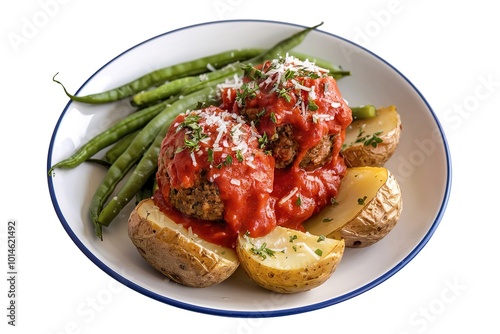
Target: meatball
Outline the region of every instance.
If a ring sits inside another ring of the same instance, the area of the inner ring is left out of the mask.
[[[308,62],[303,62],[293,57],[287,57],[266,62],[261,69],[247,69],[243,84],[233,93],[221,94],[225,99],[225,103],[236,112],[246,117],[266,139],[264,147],[270,151],[275,159],[276,167],[282,169],[291,167],[309,170],[320,168],[339,155],[338,148],[334,138],[341,138],[346,128],[352,120],[351,111],[340,95],[335,79],[328,75],[325,70]]]
[[[303,158],[300,162],[300,167],[306,170],[310,170],[318,168],[328,163],[332,157],[333,148],[334,142],[334,135],[324,135],[320,141],[317,145],[308,150]]]
[[[275,139],[271,141],[270,146],[272,153],[276,161],[275,164],[277,168],[284,168],[292,163],[295,157],[299,150],[299,146],[297,142],[293,136],[293,127],[290,125],[284,125],[276,128],[276,134]]]
[[[275,225],[272,194],[274,178],[274,157],[265,153],[260,146],[261,136],[242,116],[213,106],[202,109],[190,111],[180,115],[175,119],[163,140],[159,156],[157,178],[158,186],[164,201],[185,215],[203,220],[227,222],[237,232],[253,231]]]
[[[223,220],[224,204],[221,198],[218,186],[213,182],[209,182],[200,176],[193,187],[185,188],[170,188],[169,198],[174,207],[185,214],[203,220]]]

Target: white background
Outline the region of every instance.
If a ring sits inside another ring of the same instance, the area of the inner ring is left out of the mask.
[[[500,276],[496,273],[500,221],[496,215],[499,182],[495,162],[497,137],[496,130],[500,101],[500,58],[498,13],[488,0],[452,2],[423,0],[327,1],[309,0],[305,2],[232,0],[132,1],[25,0],[3,2],[0,6],[1,43],[0,78],[1,137],[0,248],[0,266],[2,270],[0,289],[0,333],[113,333],[180,330],[201,333],[267,333],[309,331],[317,332],[407,334],[419,333],[490,332],[497,327]],[[306,314],[266,319],[240,319],[205,315],[172,307],[148,298],[116,282],[85,257],[66,234],[55,213],[49,196],[46,177],[47,148],[55,125],[68,100],[50,79],[57,72],[65,73],[65,84],[69,87],[78,87],[106,62],[137,43],[167,31],[202,22],[239,18],[248,19],[266,19],[309,25],[324,21],[321,29],[354,41],[371,50],[399,69],[425,96],[440,120],[449,141],[453,166],[453,182],[447,210],[437,230],[425,248],[401,271],[374,289],[342,303]],[[7,222],[10,218],[18,220],[18,305],[16,327],[8,326],[6,266]]]

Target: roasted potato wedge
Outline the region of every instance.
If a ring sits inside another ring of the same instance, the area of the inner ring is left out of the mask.
[[[189,231],[181,225],[176,223],[161,212],[151,199],[145,199],[138,204],[131,214],[128,223],[128,234],[133,243],[137,248],[141,256],[157,270],[175,282],[192,287],[206,287],[220,283],[229,277],[238,267],[239,261],[233,249],[219,246],[205,241]]]
[[[354,167],[348,169],[342,181],[334,203],[324,208],[318,213],[307,220],[303,225],[306,230],[312,234],[344,239],[347,247],[365,247],[373,244],[385,237],[393,228],[399,220],[402,210],[403,204],[401,190],[393,174],[387,169],[383,167]]]
[[[344,241],[326,238],[282,227],[276,227],[273,231],[262,237],[252,238],[244,234],[239,236],[236,249],[242,267],[251,279],[262,287],[275,292],[290,294],[310,290],[322,284],[332,275],[341,259],[345,248]]]
[[[348,167],[375,166],[382,166],[391,158],[399,143],[402,127],[400,117],[394,105],[388,107],[377,109],[377,115],[372,118],[360,119],[354,120],[346,130],[346,134],[343,147],[341,153]]]

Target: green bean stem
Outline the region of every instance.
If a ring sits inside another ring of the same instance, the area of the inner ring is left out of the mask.
[[[353,119],[354,120],[359,119],[363,119],[375,117],[377,114],[376,108],[374,105],[370,104],[360,106],[352,107],[351,108]]]
[[[166,103],[162,103],[140,110],[129,115],[112,126],[91,139],[77,150],[74,154],[52,166],[48,172],[49,176],[55,168],[62,168],[67,169],[74,168],[90,158],[95,154],[106,147],[116,142],[126,135],[134,131],[143,127],[157,115],[166,107]]]
[[[209,100],[214,93],[213,87],[208,87],[204,89],[185,96],[168,106],[145,126],[125,150],[111,166],[95,192],[91,201],[89,213],[92,222],[93,222],[96,235],[102,239],[102,228],[103,224],[99,221],[99,216],[104,204],[115,189],[117,185],[126,175],[130,170],[145,154],[161,130],[166,131],[165,129],[176,116],[180,113],[197,106],[199,102]]]
[[[74,101],[92,104],[99,104],[117,101],[128,97],[157,85],[162,84],[167,81],[187,76],[209,72],[209,67],[217,69],[238,61],[252,58],[260,54],[260,50],[249,48],[247,49],[237,49],[226,51],[208,56],[166,67],[150,72],[134,80],[116,88],[99,93],[82,96],[73,95],[68,92],[62,83],[55,79],[57,74],[53,77],[53,81],[59,84],[63,87],[65,94]]]

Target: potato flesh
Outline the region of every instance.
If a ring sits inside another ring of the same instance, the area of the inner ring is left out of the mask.
[[[373,200],[379,190],[385,183],[388,177],[388,170],[381,167],[355,167],[348,168],[346,174],[342,180],[335,203],[326,207],[303,223],[304,228],[312,234],[319,235],[323,235],[333,237],[332,233],[340,229],[349,222],[353,220],[364,208],[366,204]]]
[[[398,146],[401,133],[401,121],[395,106],[377,109],[377,117],[371,118],[354,120],[346,130],[346,134],[344,142],[344,146],[341,152],[348,167],[377,166],[383,166],[390,158]],[[382,141],[374,146],[367,141],[378,138]]]
[[[326,238],[324,239],[318,236],[304,233],[282,227],[278,227],[263,237],[257,238],[242,237],[247,239],[245,247],[252,252],[251,249],[258,250],[264,243],[266,248],[274,252],[274,256],[263,255],[267,257],[264,260],[261,255],[254,254],[256,258],[260,258],[268,266],[282,270],[286,270],[302,268],[315,262],[321,259],[322,255],[328,254],[339,241]]]
[[[398,221],[402,212],[403,204],[402,196],[400,188],[393,174],[388,172],[387,180],[382,187],[378,190],[377,194],[363,209],[356,217],[345,225],[340,230],[340,237],[346,241],[346,247],[352,247],[357,248],[369,246],[377,242],[383,238],[394,228]]]
[[[282,293],[293,293],[310,290],[322,284],[332,275],[341,259],[344,251],[344,241],[326,238],[281,227],[277,227],[264,237],[253,238],[243,235],[238,238],[237,252],[241,265],[247,273],[257,284],[271,291]]]

